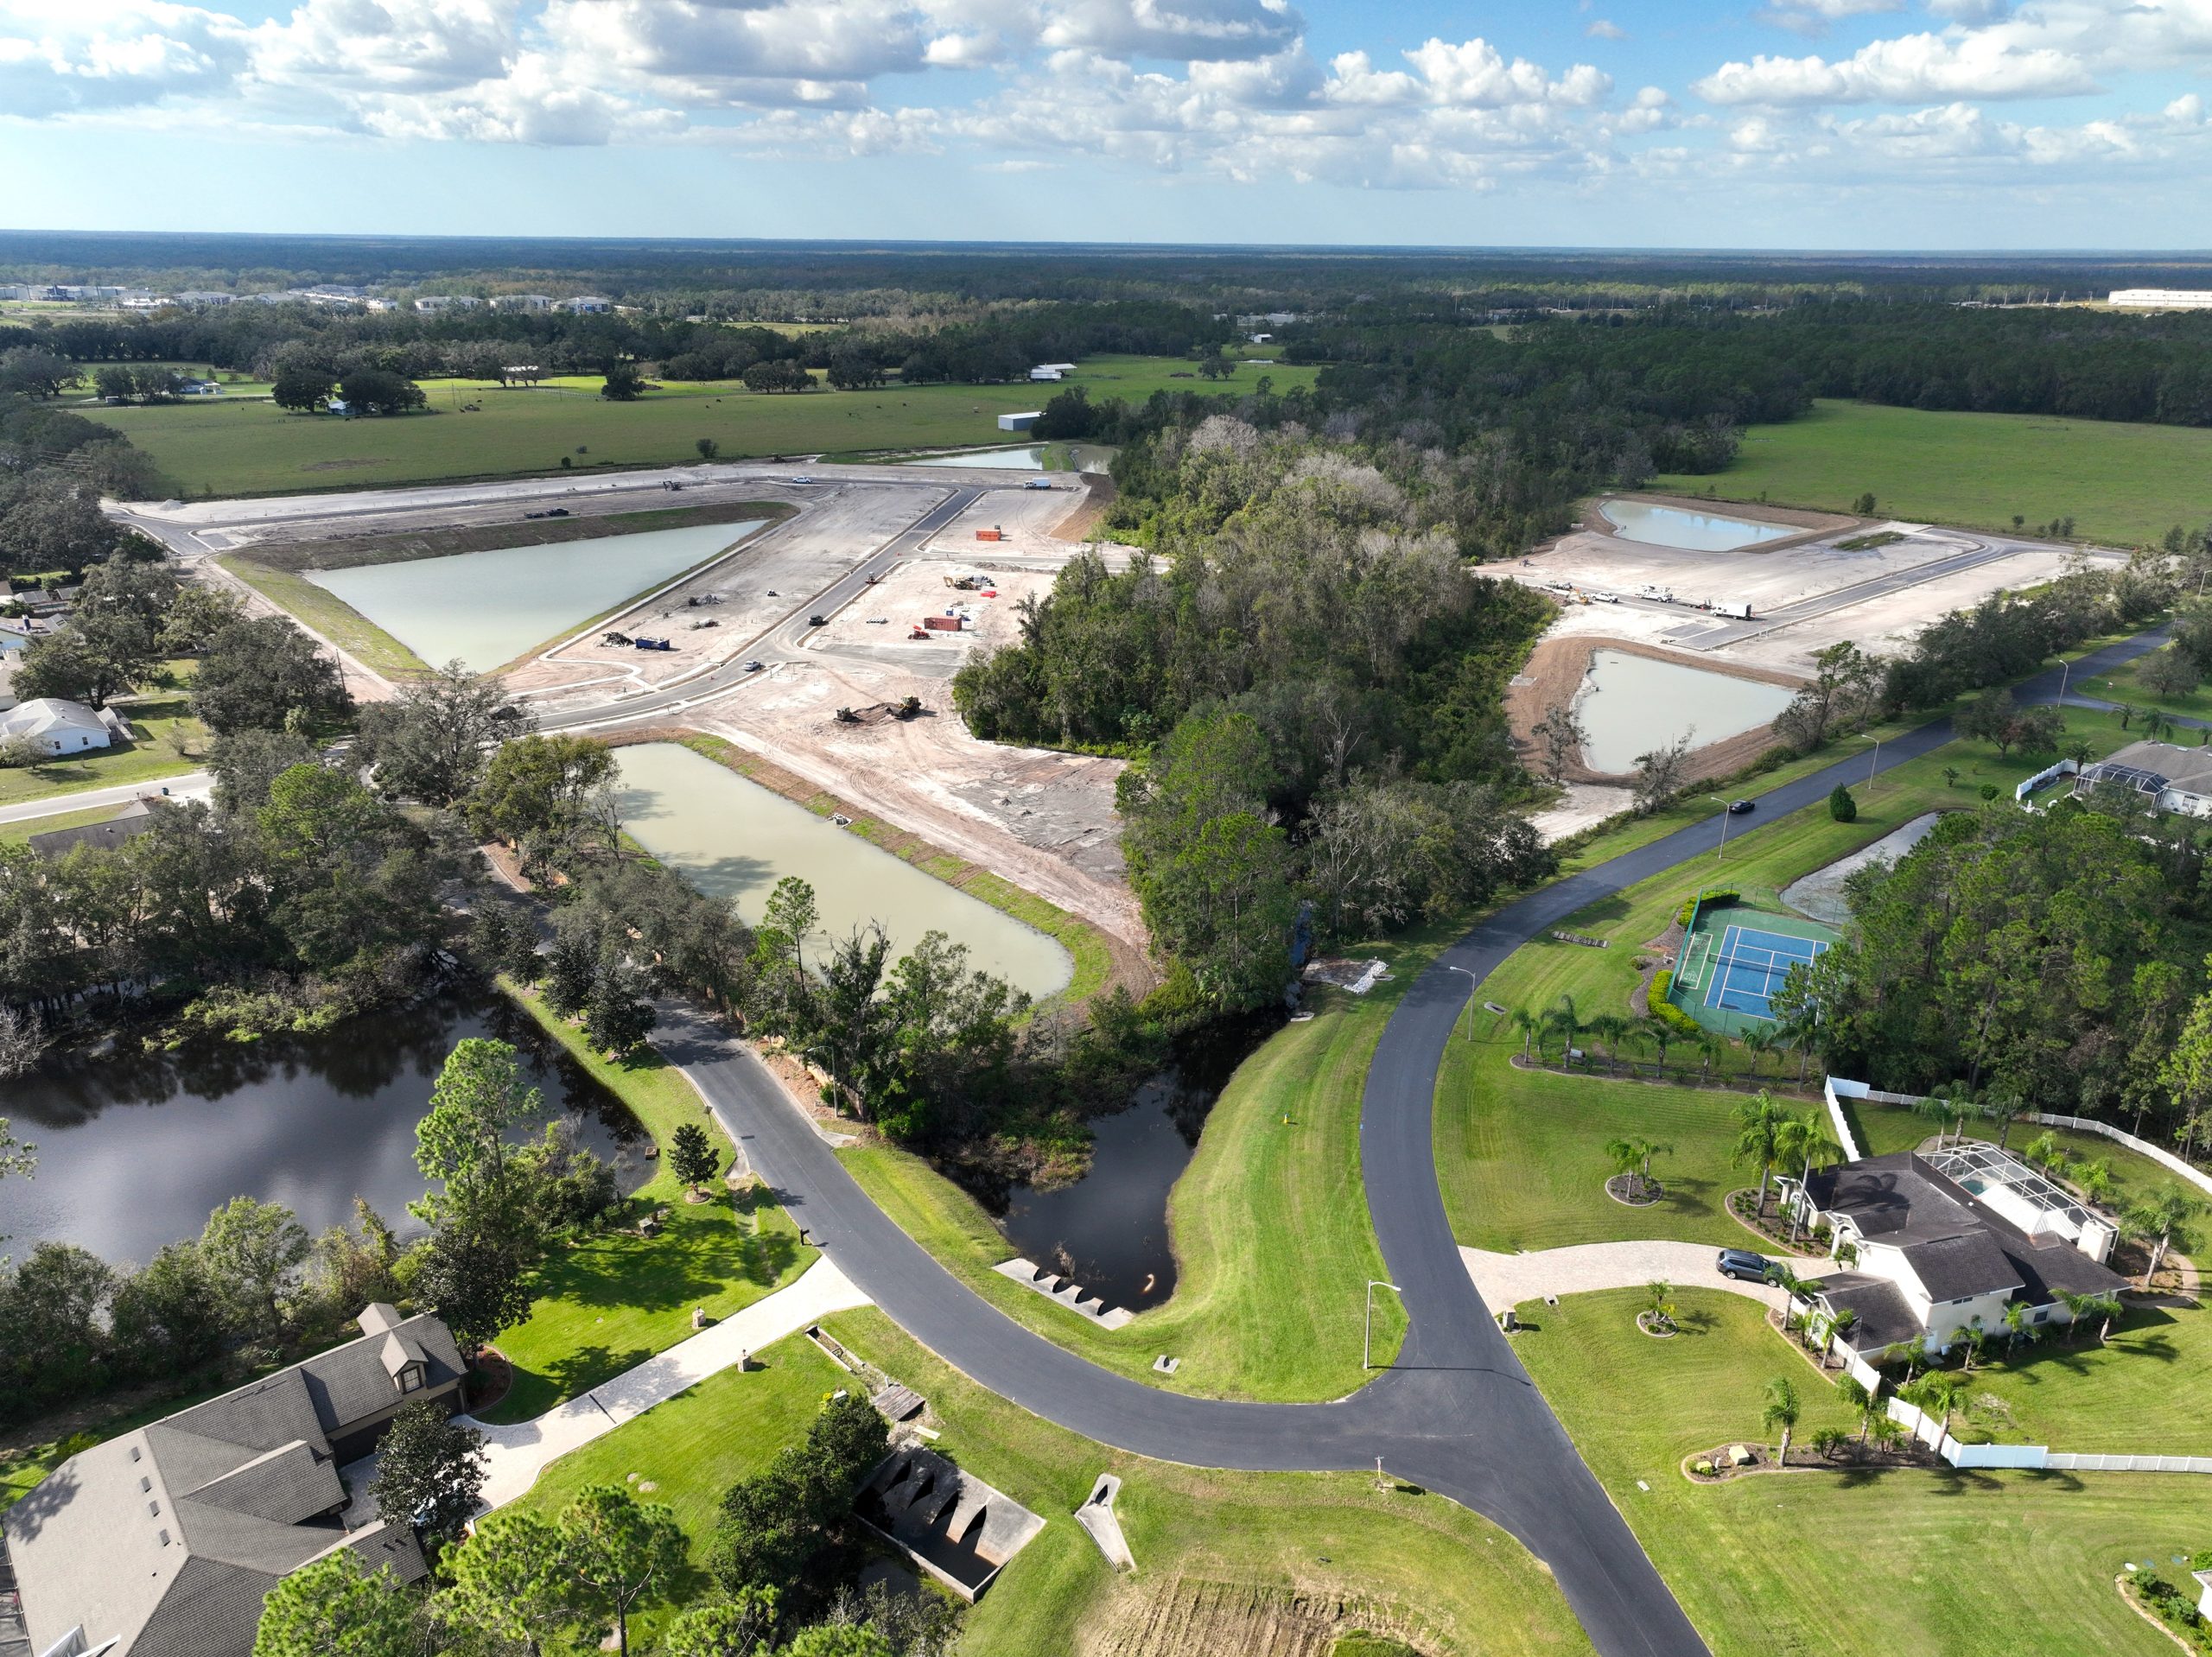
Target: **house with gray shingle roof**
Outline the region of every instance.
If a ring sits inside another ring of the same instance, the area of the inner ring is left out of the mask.
[[[428,1566],[410,1527],[379,1518],[349,1531],[340,1517],[349,1500],[337,1470],[370,1451],[402,1403],[423,1396],[456,1408],[465,1365],[448,1330],[435,1316],[406,1317],[380,1303],[361,1314],[361,1337],[69,1458],[0,1518],[0,1571],[12,1567],[29,1651],[46,1657],[247,1657],[265,1596],[282,1577],[341,1548],[353,1551],[369,1571],[388,1567],[404,1582],[422,1579]]]
[[[2018,1162],[2000,1148],[1973,1140],[1971,1152],[1904,1152],[1870,1158],[1815,1171],[1805,1181],[1784,1178],[1784,1203],[1809,1224],[1830,1227],[1833,1250],[1851,1259],[1852,1269],[1821,1279],[1815,1305],[1829,1317],[1848,1309],[1857,1320],[1841,1338],[1856,1351],[1868,1355],[1915,1338],[1936,1350],[1946,1350],[1976,1325],[1993,1335],[2002,1334],[2006,1307],[2018,1300],[2031,1326],[2070,1320],[2064,1294],[2114,1294],[2126,1281],[2103,1263],[2113,1229],[2069,1197],[2065,1211],[2034,1212],[2020,1194],[2029,1182],[2005,1182],[2002,1165]],[[1953,1168],[1966,1173],[1977,1190],[1953,1177]]]

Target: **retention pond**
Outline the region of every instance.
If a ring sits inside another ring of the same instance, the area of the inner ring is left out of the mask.
[[[6,1112],[16,1133],[38,1146],[35,1177],[5,1181],[0,1221],[16,1254],[47,1239],[76,1243],[112,1261],[145,1261],[164,1243],[200,1235],[211,1210],[238,1194],[285,1204],[311,1232],[352,1219],[357,1194],[402,1232],[414,1228],[405,1204],[423,1196],[426,1181],[413,1163],[414,1132],[446,1057],[461,1038],[488,1036],[516,1044],[553,1118],[569,1121],[582,1144],[622,1164],[624,1145],[643,1147],[642,1133],[622,1105],[500,994],[462,981],[406,1007],[362,1016],[320,1035],[196,1045],[174,1052],[60,1057],[6,1089]],[[621,1168],[625,1187],[635,1184],[643,1165]]]
[[[758,529],[766,520],[747,520],[309,572],[307,578],[328,591],[435,667],[456,659],[479,673],[493,670],[704,562]]]
[[[1651,545],[1702,551],[1725,551],[1805,534],[1802,528],[1633,500],[1606,500],[1599,507],[1602,514],[1623,538]]]
[[[1169,1067],[1141,1084],[1126,1110],[1091,1119],[1094,1143],[1092,1163],[1082,1179],[1049,1189],[1024,1184],[979,1194],[1011,1244],[1025,1258],[1067,1274],[1110,1305],[1141,1311],[1166,1302],[1175,1288],[1178,1273],[1168,1228],[1169,1194],[1191,1162],[1211,1107],[1239,1065],[1283,1022],[1280,1012],[1269,1011],[1211,1024],[1177,1040]]]
[[[1789,689],[1623,651],[1599,650],[1592,653],[1589,673],[1575,708],[1586,733],[1582,747],[1583,762],[1593,771],[1619,774],[1634,771],[1637,758],[1693,733],[1694,746],[1726,740],[1770,723],[1794,698]]]
[[[767,897],[779,879],[793,875],[813,886],[819,914],[817,949],[872,922],[880,924],[896,952],[905,952],[933,929],[968,949],[969,967],[990,972],[1039,1000],[1065,987],[1072,975],[1072,959],[1060,943],[938,879],[828,820],[676,743],[652,743],[618,750],[623,825],[655,858],[678,870],[709,895],[732,899],[746,922],[759,923]]]

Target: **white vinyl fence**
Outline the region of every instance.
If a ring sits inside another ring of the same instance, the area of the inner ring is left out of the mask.
[[[2044,1126],[2063,1127],[2106,1138],[2152,1160],[2191,1184],[2208,1195],[2212,1197],[2212,1177],[2168,1152],[2105,1122],[2064,1114],[2030,1112],[2024,1114],[2024,1120]]]
[[[1886,1401],[1887,1414],[1953,1466],[1963,1469],[2051,1470],[2212,1475],[2212,1457],[2198,1457],[2057,1452],[2040,1445],[1963,1444],[1948,1433],[1941,1423],[1910,1404],[1893,1396]]]
[[[2052,1469],[2158,1473],[2212,1474],[2212,1457],[2050,1452],[2042,1464]]]

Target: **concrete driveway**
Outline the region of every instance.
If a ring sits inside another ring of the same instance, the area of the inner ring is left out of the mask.
[[[1624,1288],[1639,1288],[1654,1280],[1663,1280],[1678,1288],[1718,1289],[1758,1300],[1770,1307],[1780,1304],[1781,1291],[1721,1276],[1716,1269],[1717,1246],[1656,1240],[1580,1245],[1541,1251],[1508,1254],[1462,1247],[1459,1252],[1484,1304],[1495,1311],[1542,1297]]]

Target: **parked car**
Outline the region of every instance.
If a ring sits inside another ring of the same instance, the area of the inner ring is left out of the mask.
[[[1755,811],[1757,803],[1755,800],[1745,798],[1739,798],[1730,803],[1727,809],[1729,815],[1745,815]]]
[[[1766,1283],[1775,1280],[1776,1268],[1773,1263],[1763,1255],[1752,1251],[1724,1248],[1718,1252],[1717,1268],[1719,1274],[1739,1281]]]
[[[766,663],[759,659],[751,659],[743,663],[743,671],[752,673],[764,670]]]
[[[820,627],[827,625],[827,619],[825,615],[817,613],[809,616],[808,625],[811,627]]]

